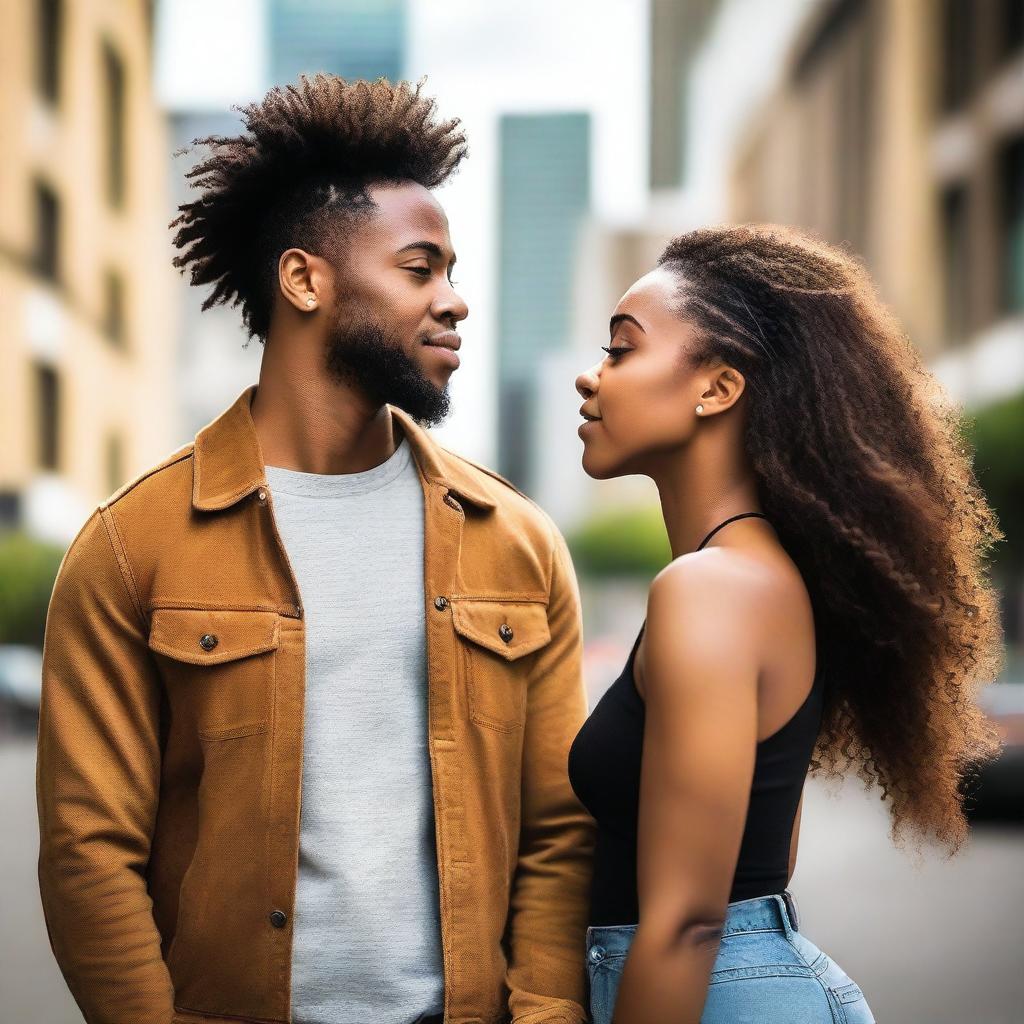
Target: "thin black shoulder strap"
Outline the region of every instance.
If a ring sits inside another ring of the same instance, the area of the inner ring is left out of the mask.
[[[768,517],[761,513],[757,512],[747,512],[735,515],[725,520],[708,533],[698,546],[696,550],[700,551],[717,532],[727,525],[737,520],[750,517],[759,517],[767,520]]]

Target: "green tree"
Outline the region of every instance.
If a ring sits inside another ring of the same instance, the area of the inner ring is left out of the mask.
[[[62,547],[36,540],[21,532],[11,532],[0,536],[0,644],[27,644],[42,649],[46,614],[54,582],[64,551]]]
[[[567,538],[577,571],[582,575],[592,578],[625,577],[651,578],[671,560],[671,549],[658,505],[625,508],[599,514],[586,522]]]
[[[998,515],[1001,528],[1006,538],[992,553],[998,567],[1016,574],[1024,569],[1024,459],[1020,456],[1024,437],[1024,392],[1011,398],[988,406],[973,415],[966,423],[966,434],[975,450],[974,467],[980,484]]]

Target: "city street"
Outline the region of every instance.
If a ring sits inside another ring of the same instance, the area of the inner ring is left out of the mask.
[[[1024,828],[1009,826],[979,826],[968,849],[952,862],[930,855],[920,859],[893,849],[888,840],[886,816],[877,801],[848,784],[836,798],[815,783],[808,791],[798,869],[794,882],[804,933],[828,952],[864,987],[880,1024],[1017,1024],[1024,1019],[1024,990],[1021,951],[1024,946]],[[0,741],[0,817],[6,824],[0,835],[0,950],[0,998],[5,1020],[50,1024],[82,1024],[51,955],[39,906],[35,867],[37,849],[34,792],[34,742],[26,737]]]

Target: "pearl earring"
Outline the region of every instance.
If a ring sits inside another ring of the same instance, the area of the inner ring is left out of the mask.
[[[306,303],[307,307],[311,307],[315,305],[315,297],[311,296],[306,299]]]
[[[704,408],[702,404],[698,404],[696,407],[696,413],[699,415],[703,413],[704,409]]]

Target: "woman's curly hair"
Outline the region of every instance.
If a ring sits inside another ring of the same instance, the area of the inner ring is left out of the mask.
[[[172,262],[183,271],[190,266],[192,285],[213,285],[202,309],[222,303],[241,305],[243,321],[251,337],[267,340],[280,253],[293,245],[317,254],[333,253],[342,241],[340,229],[374,208],[367,189],[373,184],[415,182],[432,189],[449,178],[468,151],[458,120],[436,120],[435,101],[421,95],[422,84],[347,81],[332,75],[301,76],[297,85],[272,88],[262,101],[239,108],[246,132],[236,137],[212,136],[194,141],[211,149],[210,155],[186,174],[201,197],[179,207],[174,244],[181,252]]]
[[[997,598],[987,576],[987,553],[1001,535],[993,512],[975,480],[958,410],[926,369],[898,323],[877,296],[868,274],[855,256],[806,234],[771,224],[700,229],[673,239],[657,262],[678,277],[679,314],[699,329],[694,365],[723,362],[743,373],[749,392],[745,444],[759,482],[763,507],[800,570],[812,596],[826,688],[825,714],[812,769],[835,777],[852,768],[890,801],[894,839],[909,831],[956,851],[968,834],[963,805],[968,780],[999,750],[994,730],[975,702],[977,690],[997,674],[1003,657]]]

